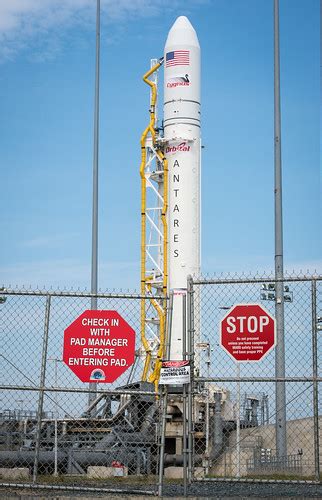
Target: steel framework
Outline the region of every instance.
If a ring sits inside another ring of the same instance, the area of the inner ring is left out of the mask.
[[[141,327],[142,355],[145,359],[142,376],[142,380],[154,383],[157,389],[158,385],[161,363],[165,348],[166,324],[166,302],[168,282],[168,248],[167,225],[168,191],[168,164],[163,152],[164,142],[157,120],[158,70],[163,62],[163,58],[151,60],[151,68],[143,77],[144,82],[150,86],[150,120],[141,137],[141,163],[140,167],[141,185],[141,294],[151,300],[141,300]]]

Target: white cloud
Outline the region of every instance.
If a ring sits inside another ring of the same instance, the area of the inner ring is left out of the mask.
[[[51,57],[60,43],[52,40],[59,40],[65,36],[69,28],[79,25],[95,27],[95,20],[96,2],[92,0],[0,0],[0,58],[4,60],[12,58],[20,50],[36,46],[44,58]],[[174,1],[166,0],[101,0],[101,17],[102,23],[110,23],[132,21],[138,18],[154,16],[169,8],[173,8],[185,3],[181,0]]]

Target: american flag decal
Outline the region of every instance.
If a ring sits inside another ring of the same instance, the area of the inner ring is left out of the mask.
[[[190,61],[189,60],[189,51],[187,50],[178,50],[166,53],[166,67],[169,67],[179,65],[185,65],[185,66],[189,65]]]

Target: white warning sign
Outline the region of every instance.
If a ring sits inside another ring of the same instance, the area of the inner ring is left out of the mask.
[[[163,361],[160,374],[160,379],[159,384],[164,385],[181,385],[186,384],[190,382],[190,361]]]

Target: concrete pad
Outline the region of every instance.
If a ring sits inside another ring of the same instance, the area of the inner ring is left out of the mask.
[[[173,466],[171,466],[164,469],[164,476],[165,478],[174,479],[183,479],[183,471],[184,471],[183,467]]]
[[[171,466],[164,469],[164,477],[170,479],[183,479],[184,468],[182,467],[175,466]],[[199,477],[200,478],[205,476],[204,468],[202,467],[195,467],[194,469],[195,477]]]
[[[96,479],[114,477],[128,476],[128,468],[124,466],[125,467],[115,467],[95,466],[89,466],[87,470],[87,477]]]
[[[29,479],[30,476],[28,468],[20,468],[17,467],[13,468],[0,468],[0,476],[2,476],[2,478],[9,479]]]

